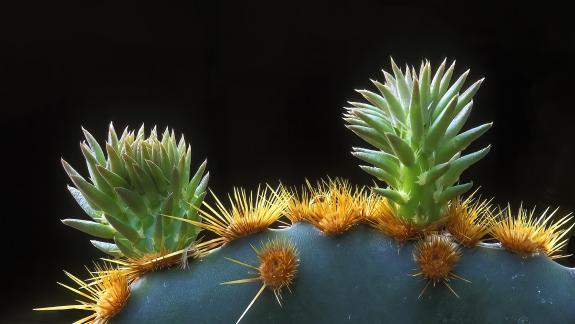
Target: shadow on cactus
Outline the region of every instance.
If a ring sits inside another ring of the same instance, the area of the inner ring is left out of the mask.
[[[445,61],[434,71],[426,60],[417,71],[408,65],[403,71],[391,60],[391,74],[383,70],[385,82],[372,81],[378,91],[358,90],[367,102],[351,102],[344,114],[345,125],[372,147],[353,149],[352,154],[367,164],[360,167],[379,181],[374,188],[353,186],[343,179],[327,179],[314,185],[309,182],[300,190],[266,186],[252,193],[237,187],[227,203],[213,195],[213,202],[203,202],[207,187],[204,162],[195,172],[191,172],[191,152],[183,138],[177,145],[175,135],[166,131],[159,139],[154,129],[146,138],[143,127],[136,133],[126,130],[119,139],[111,125],[105,152],[88,132],[81,148],[88,165],[89,181],[64,162],[64,167],[75,186],[69,190],[92,220],[66,220],[62,222],[105,241],[92,241],[96,247],[108,254],[104,268],[98,266],[86,281],[67,273],[78,287],[63,286],[85,299],[73,305],[46,307],[37,310],[83,309],[92,313],[78,322],[153,323],[231,323],[235,322],[258,323],[377,323],[381,322],[422,323],[482,323],[529,322],[564,323],[575,322],[575,270],[556,263],[574,225],[572,215],[556,217],[556,211],[539,213],[523,209],[501,208],[473,193],[463,197],[473,183],[460,183],[461,173],[488,154],[489,146],[471,153],[463,151],[491,127],[491,122],[464,130],[473,105],[473,97],[484,79],[464,87],[468,70],[452,82],[455,66],[445,69]],[[201,230],[207,238],[197,238]]]

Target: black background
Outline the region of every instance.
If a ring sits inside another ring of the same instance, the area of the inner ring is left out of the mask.
[[[131,5],[115,2],[84,5],[47,1],[0,9],[0,93],[1,168],[2,204],[0,219],[2,256],[2,322],[56,322],[77,318],[82,314],[33,313],[30,308],[71,302],[73,296],[57,286],[55,281],[65,281],[63,268],[82,275],[84,266],[101,256],[89,243],[88,236],[63,226],[58,219],[84,216],[64,187],[68,181],[60,165],[60,156],[85,173],[79,146],[82,125],[103,140],[110,120],[119,128],[146,126],[172,127],[191,141],[195,167],[207,156],[213,190],[223,196],[234,186],[254,187],[262,182],[296,185],[328,175],[344,177],[358,184],[371,184],[371,178],[362,172],[349,152],[351,147],[364,144],[342,126],[341,113],[346,101],[360,99],[353,89],[370,87],[369,78],[382,79],[380,68],[389,69],[389,55],[399,63],[419,64],[421,58],[429,58],[435,68],[444,57],[457,59],[457,75],[471,67],[470,81],[487,77],[475,100],[475,107],[468,126],[494,120],[494,127],[472,146],[477,149],[492,143],[492,153],[464,174],[464,179],[473,179],[483,196],[494,196],[496,204],[529,207],[561,206],[561,214],[575,210],[575,145],[573,133],[575,33],[568,9],[546,3],[547,7],[505,4],[488,5],[477,2],[442,3],[423,6],[354,1],[338,3],[334,1],[273,3],[205,1],[186,7]]]

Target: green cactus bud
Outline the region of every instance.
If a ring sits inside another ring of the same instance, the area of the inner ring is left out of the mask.
[[[93,136],[88,131],[83,130],[87,141],[81,144],[81,149],[86,161],[90,178],[85,178],[62,159],[62,165],[75,186],[68,189],[80,206],[92,220],[64,219],[63,223],[100,239],[109,239],[115,242],[92,241],[93,245],[102,251],[115,257],[122,256],[137,258],[148,254],[167,253],[174,252],[185,248],[195,241],[199,228],[191,224],[175,220],[161,215],[168,215],[190,220],[199,221],[198,210],[205,196],[209,173],[205,172],[206,162],[202,163],[195,174],[191,174],[191,151],[183,137],[177,144],[174,132],[165,131],[159,139],[155,127],[146,139],[143,125],[136,134],[132,131],[125,130],[119,139],[111,123],[104,151]]]
[[[463,171],[484,157],[489,152],[489,147],[467,155],[461,155],[461,151],[491,127],[491,123],[484,124],[459,134],[469,116],[473,103],[472,98],[482,83],[482,78],[460,93],[470,71],[464,72],[454,83],[450,84],[454,69],[454,63],[445,71],[444,61],[431,79],[430,62],[423,62],[418,75],[413,68],[407,67],[403,73],[392,59],[391,62],[393,74],[384,71],[385,84],[372,80],[380,93],[363,90],[357,91],[371,104],[351,103],[355,108],[347,108],[344,119],[348,124],[347,128],[380,151],[354,148],[352,155],[374,166],[360,166],[363,170],[387,184],[389,188],[376,188],[375,191],[389,198],[398,217],[411,221],[414,225],[425,227],[439,220],[445,215],[449,200],[471,189],[471,183],[457,184]]]

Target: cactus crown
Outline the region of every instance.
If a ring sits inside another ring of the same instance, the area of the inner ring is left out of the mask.
[[[114,243],[91,241],[97,248],[109,254],[137,259],[150,254],[164,254],[180,250],[190,245],[196,238],[200,228],[193,225],[162,216],[170,215],[187,219],[199,220],[197,211],[205,195],[209,174],[204,175],[206,162],[202,164],[190,179],[191,151],[183,136],[177,144],[174,132],[167,129],[159,139],[155,127],[146,139],[144,125],[135,133],[126,129],[119,139],[111,123],[106,144],[106,156],[98,143],[90,133],[84,130],[86,141],[81,143],[81,149],[86,161],[90,180],[85,179],[66,162],[62,160],[63,166],[76,188],[68,187],[75,199],[92,220],[64,219],[65,224],[102,239],[112,239]]]
[[[445,60],[433,75],[428,61],[422,63],[418,74],[413,67],[407,67],[403,73],[391,59],[393,74],[384,71],[385,84],[372,80],[380,93],[363,90],[357,90],[369,103],[349,102],[353,107],[347,108],[344,117],[350,130],[377,149],[354,148],[352,154],[372,166],[360,166],[365,171],[388,184],[387,188],[373,189],[390,200],[397,216],[419,226],[424,227],[440,220],[446,211],[449,200],[469,190],[472,186],[471,182],[463,184],[457,183],[462,172],[487,154],[490,147],[462,156],[461,151],[490,128],[493,123],[487,123],[459,134],[471,111],[473,103],[472,98],[481,85],[483,79],[476,82],[460,94],[461,90],[469,71],[464,72],[456,81],[450,85],[454,69],[454,63],[445,71]]]

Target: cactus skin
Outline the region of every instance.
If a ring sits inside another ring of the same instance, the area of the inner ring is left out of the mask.
[[[192,262],[187,270],[171,269],[148,274],[132,285],[131,296],[126,307],[109,323],[235,323],[262,284],[258,282],[234,285],[219,285],[223,282],[248,276],[246,268],[227,261],[225,257],[255,264],[256,257],[250,244],[256,246],[274,237],[287,238],[294,242],[300,253],[299,273],[291,289],[293,293],[284,292],[283,307],[278,305],[272,292],[267,289],[248,312],[242,323],[446,323],[528,323],[575,323],[575,269],[565,268],[543,255],[524,258],[498,248],[482,246],[465,250],[453,272],[473,283],[457,280],[449,282],[461,298],[457,298],[443,286],[429,286],[424,295],[417,299],[426,282],[410,275],[417,271],[412,256],[413,242],[407,242],[400,248],[394,240],[363,225],[336,237],[326,236],[307,223],[298,223],[285,230],[270,230],[234,241],[213,252],[198,262]]]

